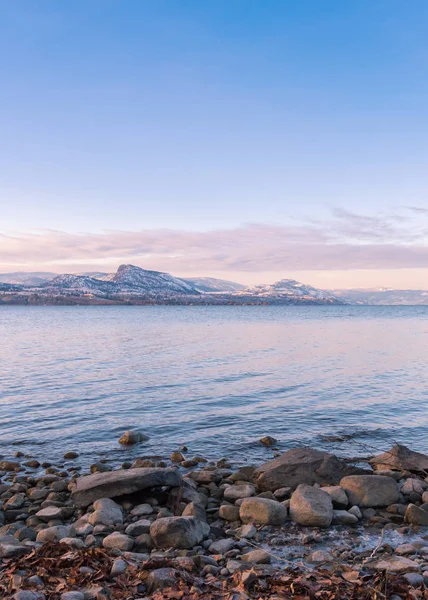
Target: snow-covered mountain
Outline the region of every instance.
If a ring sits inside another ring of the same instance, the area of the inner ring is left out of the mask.
[[[105,280],[117,284],[122,289],[137,289],[153,295],[161,294],[198,295],[198,291],[193,285],[186,281],[175,277],[167,273],[148,270],[132,265],[121,265],[115,274]]]
[[[349,289],[333,290],[333,293],[339,298],[349,303],[355,304],[372,305],[428,305],[428,290],[397,290],[380,288],[382,289]]]
[[[229,292],[234,292],[246,289],[246,286],[238,283],[220,279],[207,277],[196,277],[194,278],[187,278],[184,280],[192,285],[201,292],[206,293]]]
[[[0,274],[0,282],[5,283],[13,284],[34,286],[35,285],[40,285],[56,277],[57,274],[49,272],[13,272],[9,273],[4,273]]]
[[[334,302],[339,300],[330,292],[324,291],[291,279],[283,279],[271,284],[263,284],[250,287],[239,293],[246,294],[250,294],[258,297],[295,298],[323,300]]]

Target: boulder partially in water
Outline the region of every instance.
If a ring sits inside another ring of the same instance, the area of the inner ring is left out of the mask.
[[[363,469],[357,469],[348,465],[332,454],[311,448],[310,447],[290,449],[279,457],[262,465],[255,471],[254,480],[259,491],[273,491],[285,487],[290,487],[294,489],[299,485],[303,483],[310,485],[317,483],[337,484],[344,476],[353,474],[364,473]]]
[[[375,457],[368,462],[377,470],[396,470],[403,471],[405,470],[419,472],[428,472],[428,456],[411,450],[405,446],[400,444],[396,444],[390,450]]]
[[[170,487],[177,487],[181,485],[182,479],[180,473],[174,468],[137,468],[133,469],[122,469],[105,473],[96,473],[78,478],[75,483],[71,484],[71,497],[75,505],[81,507],[87,506],[102,498],[112,498],[137,492],[144,489],[167,486]]]

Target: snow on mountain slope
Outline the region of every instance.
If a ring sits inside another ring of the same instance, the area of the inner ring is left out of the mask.
[[[185,281],[189,283],[201,292],[205,293],[226,292],[233,292],[242,290],[246,289],[246,286],[238,283],[220,279],[207,277],[197,277],[193,278],[186,278]]]
[[[312,287],[312,286],[303,284],[295,280],[288,279],[284,279],[271,284],[252,286],[240,293],[249,294],[260,297],[270,297],[311,298],[319,300],[338,300],[332,293]]]
[[[108,280],[118,285],[123,289],[136,288],[142,291],[153,294],[165,294],[169,295],[180,294],[200,295],[193,285],[181,279],[175,277],[167,273],[147,270],[133,265],[121,265],[113,276]]]

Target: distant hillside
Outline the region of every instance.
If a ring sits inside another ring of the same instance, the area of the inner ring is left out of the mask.
[[[0,282],[5,283],[15,284],[32,285],[39,285],[45,283],[50,280],[56,277],[58,275],[56,273],[46,272],[13,272],[7,273],[0,274]]]
[[[228,292],[233,292],[246,289],[245,285],[225,280],[207,277],[197,277],[195,278],[186,278],[185,280],[194,286],[198,290],[205,293]]]
[[[339,301],[337,297],[332,292],[328,292],[299,282],[295,280],[288,279],[284,279],[271,284],[253,286],[248,288],[241,293],[245,294],[249,294],[261,297],[294,298],[323,300],[333,303],[338,303]]]
[[[334,294],[345,301],[355,304],[374,305],[428,305],[428,290],[401,290],[383,289],[375,290],[351,289],[349,290],[332,290]]]

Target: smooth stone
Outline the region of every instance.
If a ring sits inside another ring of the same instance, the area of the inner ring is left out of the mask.
[[[263,498],[252,497],[254,498],[244,498],[240,507],[240,517],[243,523],[249,523],[253,522],[262,525],[282,525],[287,520],[288,514],[287,509],[280,503],[274,500]]]
[[[103,498],[94,502],[93,506],[95,510],[88,516],[88,523],[93,526],[102,525],[109,527],[113,527],[118,524],[121,525],[123,522],[123,513],[120,506],[110,498]]]
[[[78,591],[72,591],[68,592],[65,592],[61,594],[60,600],[85,600],[85,597],[83,593]]]
[[[160,590],[169,587],[173,586],[177,580],[175,574],[175,570],[171,568],[162,568],[151,571],[145,581],[147,588],[148,593],[151,594],[157,590]]]
[[[215,541],[211,544],[208,549],[212,554],[221,554],[221,555],[225,554],[235,546],[235,540],[231,538],[226,538]]]
[[[58,541],[63,538],[73,537],[70,535],[73,530],[72,526],[59,525],[53,526],[40,530],[37,535],[36,541],[39,542],[44,543],[48,541]]]
[[[118,532],[114,532],[103,539],[102,545],[106,548],[115,549],[126,551],[130,551],[133,547],[134,543],[134,539],[127,535]]]
[[[139,536],[142,534],[149,533],[151,524],[151,521],[146,519],[142,519],[133,523],[132,523],[126,527],[125,531],[126,535]]]
[[[130,513],[133,516],[140,516],[149,515],[153,513],[153,507],[149,504],[145,503],[137,506],[132,509]]]
[[[45,522],[48,522],[55,519],[62,520],[64,513],[63,508],[53,506],[49,506],[40,510],[36,513],[36,517]]]
[[[110,573],[111,577],[116,577],[126,572],[127,567],[127,563],[125,560],[118,558],[113,563]]]
[[[267,564],[271,563],[271,555],[265,551],[261,549],[257,549],[249,552],[241,556],[241,560],[246,563]]]
[[[358,518],[353,514],[347,511],[343,510],[333,510],[333,521],[334,523],[350,525],[354,525],[358,523]]]
[[[346,493],[342,487],[338,486],[326,486],[321,488],[322,490],[330,495],[333,503],[334,508],[341,509],[346,509],[349,503],[348,497]]]
[[[369,507],[388,506],[397,502],[399,498],[399,490],[397,482],[393,478],[377,475],[352,475],[344,478],[340,481],[340,485],[346,492],[351,504],[361,507]]]
[[[150,534],[154,544],[158,548],[190,548],[199,544],[209,533],[209,526],[205,523],[193,517],[166,517],[160,518],[153,522],[150,528]]]
[[[60,538],[60,543],[63,543],[77,549],[83,548],[85,545],[84,541],[82,540],[83,539],[70,537]]]
[[[226,500],[233,501],[243,498],[247,498],[255,495],[256,491],[254,486],[250,484],[243,484],[241,485],[235,485],[225,488],[224,493],[224,497]]]
[[[331,496],[327,493],[322,491],[322,489],[304,484],[300,484],[292,494],[290,502],[290,515],[293,521],[300,525],[312,527],[327,527],[331,524],[333,517],[333,506]]]
[[[74,484],[70,484],[72,488],[71,497],[76,506],[85,507],[99,499],[104,498],[112,498],[123,495],[132,494],[144,489],[159,487],[179,487],[182,480],[180,473],[174,468],[132,468],[102,473],[98,473],[78,478]]]
[[[404,573],[408,571],[416,571],[419,569],[419,565],[416,561],[403,557],[392,556],[390,557],[382,558],[366,564],[366,566],[372,569],[380,571],[385,571],[396,574],[400,573]]]
[[[421,526],[428,526],[428,512],[421,508],[413,504],[409,504],[406,510],[405,515],[405,522]]]
[[[385,453],[378,455],[369,461],[372,466],[377,469],[396,469],[400,471],[408,470],[409,471],[428,471],[428,456],[411,450],[405,446],[397,443],[392,449]]]
[[[241,539],[253,539],[257,531],[256,527],[251,523],[247,523],[249,524],[244,525],[235,530],[235,535]]]
[[[219,508],[219,517],[227,521],[232,522],[239,520],[239,508],[238,506],[226,505],[221,505]]]

